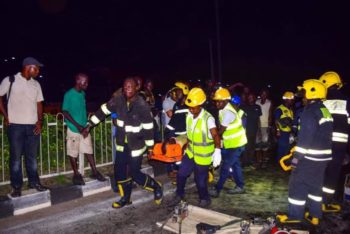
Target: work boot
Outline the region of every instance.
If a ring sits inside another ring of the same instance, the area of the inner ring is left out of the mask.
[[[80,174],[75,174],[74,173],[73,178],[72,180],[74,185],[85,185],[85,183],[81,174],[79,173]]]
[[[305,214],[305,218],[307,221],[313,225],[318,225],[319,223],[319,218],[318,218],[311,216],[309,212],[306,212]]]
[[[124,207],[124,206],[132,204],[131,197],[132,186],[132,182],[131,178],[124,181],[119,181],[117,182],[118,188],[120,195],[120,200],[113,203],[112,202],[112,207],[117,209],[120,208]]]
[[[241,188],[237,186],[235,188],[227,190],[227,194],[232,194],[230,195],[237,194],[241,194],[245,192],[245,189],[243,188]]]
[[[199,199],[198,206],[202,208],[206,208],[210,206],[211,202],[211,200],[209,199],[201,199],[200,201]]]
[[[298,219],[293,219],[288,217],[288,215],[283,215],[284,214],[280,215],[277,215],[276,218],[280,223],[289,224],[301,223],[302,221]]]
[[[29,183],[28,188],[33,189],[35,189],[39,192],[46,191],[48,188],[39,183],[35,184],[30,184]]]
[[[162,201],[163,197],[163,190],[162,185],[160,182],[156,181],[152,178],[149,175],[148,177],[147,175],[145,184],[143,188],[154,193],[154,200],[157,205],[160,205]]]
[[[341,206],[337,204],[322,204],[322,211],[328,213],[332,212],[335,213],[340,212],[341,210]]]
[[[92,178],[102,182],[107,180],[106,179],[99,171],[96,171],[96,174],[92,174],[91,177]]]
[[[214,198],[218,198],[220,193],[215,187],[212,187],[208,192],[210,196]]]

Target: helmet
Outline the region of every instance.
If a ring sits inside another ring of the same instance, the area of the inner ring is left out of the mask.
[[[332,71],[331,71],[324,73],[319,79],[326,87],[327,88],[332,87],[330,86],[337,85],[339,89],[340,88],[344,85],[343,84],[340,77],[337,72]]]
[[[230,92],[225,88],[223,88],[221,87],[217,89],[214,95],[213,100],[230,100],[231,98]]]
[[[310,80],[305,80],[301,88],[305,90],[305,98],[308,99],[322,99],[326,98],[327,93],[327,89],[325,85],[320,81],[315,79],[308,79]]]
[[[193,107],[202,105],[206,100],[206,96],[204,92],[201,88],[194,88],[190,90],[186,99],[185,104],[190,107]]]
[[[241,101],[241,99],[238,95],[234,95],[231,100],[232,104],[236,105],[240,105]]]
[[[181,82],[176,82],[175,85],[177,87],[181,89],[182,89],[184,95],[187,95],[189,91],[189,89],[188,85],[185,84]]]
[[[293,92],[287,91],[283,94],[282,99],[285,100],[289,100],[294,99],[294,96]]]

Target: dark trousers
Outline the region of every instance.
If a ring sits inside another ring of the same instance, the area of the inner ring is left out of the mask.
[[[8,127],[8,136],[10,147],[10,174],[11,186],[14,188],[19,189],[23,186],[22,163],[21,156],[24,155],[26,171],[27,173],[29,185],[34,185],[39,183],[39,177],[37,171],[37,162],[36,157],[38,152],[38,148],[40,143],[40,135],[34,135],[35,125],[15,124],[10,124]]]
[[[285,132],[281,131],[281,134],[279,138],[277,143],[278,145],[276,161],[279,162],[280,159],[284,156],[290,153],[291,146],[289,142],[290,133],[289,132]]]
[[[332,159],[327,166],[325,173],[324,183],[323,188],[324,186],[324,197],[325,203],[331,203],[335,193],[337,187],[341,172],[342,168],[342,164],[346,154],[347,147],[347,143],[333,142],[332,149]]]
[[[310,215],[317,218],[322,218],[322,212],[321,208],[322,202],[322,188],[325,170],[329,161],[314,161],[306,159],[303,159],[298,162],[296,169],[293,170],[289,181],[289,195],[288,199],[289,203],[289,218],[294,219],[302,220],[304,216],[305,209],[305,205],[307,205],[309,209]]]
[[[220,177],[216,187],[217,190],[220,191],[223,189],[224,184],[231,173],[233,177],[237,186],[241,188],[245,187],[244,186],[243,176],[240,161],[240,157],[243,151],[244,151],[244,147],[237,147],[239,148],[227,149],[223,149],[221,150],[223,162],[221,166],[220,173]],[[232,167],[232,173],[229,172]]]
[[[198,192],[200,201],[201,200],[206,200],[210,199],[208,193],[208,187],[207,185],[208,181],[208,177],[209,165],[205,166],[199,165],[195,163],[194,158],[190,159],[189,158],[187,154],[186,153],[182,159],[177,176],[177,189],[176,191],[177,195],[183,198],[185,194],[185,188],[186,180],[194,170],[194,177]]]
[[[130,149],[125,144],[123,152],[117,151],[114,166],[114,170],[116,181],[124,181],[129,178],[131,177],[133,181],[142,186],[145,186],[146,179],[146,175],[145,174],[141,172],[142,156],[143,155],[136,157],[132,157],[131,154]]]
[[[256,160],[255,157],[255,149],[256,137],[256,133],[249,135],[247,135],[247,143],[245,147],[245,150],[243,154],[242,161],[243,166],[248,166],[254,164]]]

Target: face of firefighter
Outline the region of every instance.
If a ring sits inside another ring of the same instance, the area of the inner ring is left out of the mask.
[[[193,107],[189,107],[189,110],[190,112],[194,117],[195,118],[198,116],[202,109],[202,107],[200,106],[197,106]]]
[[[291,107],[293,105],[294,101],[293,99],[288,99],[284,100],[284,103],[286,107]]]
[[[36,78],[39,74],[40,70],[39,66],[35,65],[28,65],[23,67],[22,75],[26,78],[28,79],[32,78]]]
[[[135,81],[133,80],[135,79],[127,79],[124,81],[123,88],[123,92],[127,99],[129,100],[131,99],[136,95],[137,91],[137,85]]]
[[[83,91],[87,90],[89,83],[89,79],[87,75],[81,73],[76,76],[76,89],[79,90],[85,90]]]
[[[217,100],[216,99],[215,104],[217,108],[217,109],[221,110],[222,109],[226,106],[227,102],[228,101],[221,100]]]

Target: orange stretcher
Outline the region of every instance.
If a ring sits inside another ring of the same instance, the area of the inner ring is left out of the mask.
[[[162,149],[162,143],[156,143],[153,149],[153,154],[151,155],[149,155],[149,159],[154,160],[162,161],[163,162],[172,163],[176,162],[181,161],[183,154],[181,145],[177,143],[175,144],[168,144],[167,143],[165,152],[167,153],[163,154]]]

